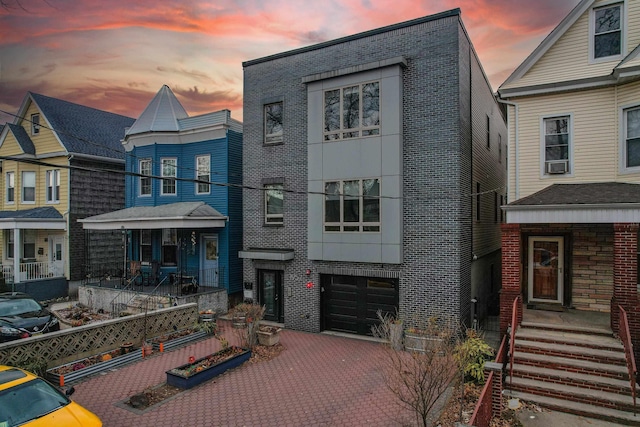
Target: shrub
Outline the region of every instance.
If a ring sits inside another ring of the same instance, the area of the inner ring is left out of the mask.
[[[466,332],[466,339],[456,346],[455,355],[456,359],[460,365],[465,377],[470,379],[477,384],[484,384],[484,363],[494,357],[494,351],[475,330],[469,328]]]

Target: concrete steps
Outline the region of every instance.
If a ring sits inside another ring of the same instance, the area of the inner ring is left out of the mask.
[[[514,356],[513,377],[508,376],[505,387],[515,396],[558,410],[588,417],[616,420],[625,424],[640,425],[640,415],[634,416],[634,406],[623,346],[610,332],[603,329],[580,327],[566,327],[559,325],[528,324],[524,322],[516,332]],[[640,396],[640,389],[636,386],[636,396]]]

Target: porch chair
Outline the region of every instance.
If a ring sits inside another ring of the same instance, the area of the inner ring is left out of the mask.
[[[159,282],[160,276],[160,272],[159,263],[156,259],[151,262],[151,268],[147,272],[143,273],[143,286],[156,286]]]

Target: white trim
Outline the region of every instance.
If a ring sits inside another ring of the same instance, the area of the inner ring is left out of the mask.
[[[142,158],[138,160],[138,174],[143,175],[142,170],[142,162],[149,162],[149,175],[144,177],[150,180],[150,190],[148,194],[142,194],[142,182],[143,176],[142,176],[138,176],[138,197],[151,197],[153,193],[153,179],[150,177],[153,176],[153,162],[151,158]]]
[[[194,159],[195,165],[195,179],[199,181],[199,171],[198,158],[208,158],[208,169],[207,173],[209,178],[208,179],[209,183],[212,181],[211,172],[211,154],[202,154],[198,155],[195,155]],[[194,194],[199,195],[207,195],[211,193],[211,184],[207,184],[208,188],[207,192],[200,192],[199,187],[200,183],[196,182],[194,184]]]
[[[34,204],[37,199],[37,171],[32,171],[26,170],[28,171],[21,171],[20,180],[20,202],[23,204]],[[34,178],[34,200],[24,200],[25,192],[24,193],[25,185],[25,174],[33,172]]]
[[[151,229],[174,228],[178,229],[189,228],[225,228],[228,217],[222,218],[201,218],[197,219],[179,218],[153,218],[137,219],[121,220],[93,221],[77,220],[83,224],[83,229],[95,230],[134,229]]]
[[[640,223],[640,204],[628,203],[618,203],[620,204],[596,205],[554,205],[534,206],[530,205],[524,206],[504,206],[503,210],[508,213],[506,223],[535,224],[548,223]]]
[[[32,113],[30,117],[30,120],[31,136],[39,135],[40,133],[41,125],[40,127],[40,122],[41,114],[39,113]],[[37,125],[35,122],[34,118],[37,118]]]
[[[178,183],[177,179],[178,171],[178,164],[177,157],[161,157],[160,160],[160,174],[161,178],[160,187],[160,196],[177,196],[178,190]],[[175,175],[173,176],[168,175],[164,175],[164,162],[171,160],[175,161],[174,166]],[[172,193],[164,193],[164,180],[170,180],[174,178],[174,183],[175,191]]]
[[[289,251],[275,251],[255,249],[249,249],[249,250],[238,251],[238,257],[242,259],[259,259],[263,260],[284,261],[293,260],[295,254],[293,250]]]
[[[573,123],[574,123],[573,113],[561,113],[557,114],[544,115],[540,117],[540,161],[539,166],[541,179],[555,179],[563,177],[573,177],[575,168],[574,153]],[[545,120],[556,118],[563,118],[568,117],[568,160],[568,166],[569,172],[562,174],[551,174],[547,173],[546,144],[545,138],[546,134],[545,125]]]
[[[618,62],[626,56],[626,41],[627,15],[626,2],[618,0],[612,0],[598,4],[589,10],[589,64],[595,64],[605,62],[614,61]],[[621,35],[620,46],[620,54],[605,57],[595,58],[594,56],[595,28],[595,11],[601,9],[620,5],[620,31]]]
[[[563,300],[564,290],[564,238],[560,236],[529,236],[528,241],[528,301],[533,302],[557,303],[562,304]],[[533,266],[534,268],[533,257],[534,254],[533,245],[536,241],[543,242],[557,242],[558,244],[557,266],[558,270],[558,281],[556,285],[557,299],[553,300],[541,298],[533,298],[533,291],[534,286],[533,281]]]
[[[631,167],[627,167],[627,155],[626,130],[627,118],[626,112],[631,110],[640,109],[640,104],[638,103],[624,105],[619,107],[619,169],[621,174],[637,173],[640,172],[640,166]]]
[[[5,194],[4,198],[7,205],[14,205],[16,202],[16,171],[6,171],[5,174]],[[9,201],[8,198],[9,181],[8,177],[11,173],[13,177],[13,201]]]
[[[14,219],[4,219],[0,220],[0,230],[13,229],[29,229],[66,230],[66,222],[62,219]]]

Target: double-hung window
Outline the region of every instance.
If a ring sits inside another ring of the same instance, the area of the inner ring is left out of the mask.
[[[544,174],[564,174],[570,171],[569,157],[570,145],[570,116],[561,116],[557,117],[546,118],[543,120],[544,142]]]
[[[639,167],[640,165],[640,106],[632,108],[623,111],[624,119],[624,139],[625,145],[624,149],[626,154],[626,168]]]
[[[162,265],[177,265],[177,229],[171,228],[173,229],[162,229]]]
[[[284,199],[283,184],[267,184],[264,186],[265,204],[265,224],[283,224],[283,203]]]
[[[161,172],[162,178],[162,184],[161,195],[177,195],[176,185],[177,169],[177,158],[163,158],[161,161],[162,168]]]
[[[367,83],[329,90],[324,92],[324,140],[329,141],[342,139],[355,138],[380,134],[380,110],[379,81]]]
[[[208,183],[210,180],[210,155],[201,155],[196,157],[196,180],[198,181],[196,184],[196,194],[208,194],[210,191],[210,184]]]
[[[36,172],[32,171],[26,171],[22,173],[22,202],[31,203],[35,202]]]
[[[23,246],[22,257],[26,259],[34,259],[36,256],[35,246],[36,244],[36,235],[37,231],[32,229],[24,229],[23,232]]]
[[[32,114],[31,117],[31,135],[35,135],[39,134],[40,128],[40,115],[38,114]]]
[[[592,27],[593,31],[592,48],[592,54],[594,61],[603,58],[616,57],[621,55],[622,51],[623,37],[623,8],[622,3],[615,4],[593,9],[592,14]]]
[[[13,228],[8,230],[5,230],[6,246],[6,258],[9,259],[14,259],[15,237]]]
[[[60,170],[56,169],[57,170],[46,170],[46,201],[49,203],[56,203],[60,201]]]
[[[341,232],[380,232],[380,180],[376,179],[350,180],[325,182],[324,225],[324,231]]]
[[[15,201],[15,172],[7,172],[6,175],[6,202],[12,205]]]
[[[150,229],[140,229],[140,262],[147,264],[151,263],[152,259],[152,244],[151,240],[152,236],[152,233]]]
[[[264,144],[270,144],[279,143],[283,141],[283,102],[275,102],[277,103],[266,104],[264,107]]]
[[[152,164],[151,159],[143,159],[139,161],[139,186],[140,196],[150,196],[152,191],[152,181],[151,177],[152,173]]]

